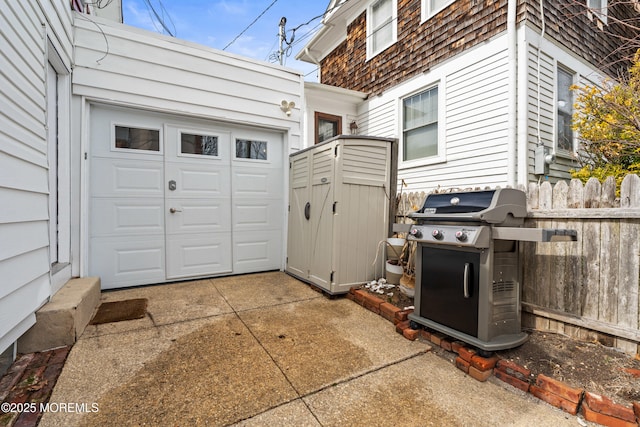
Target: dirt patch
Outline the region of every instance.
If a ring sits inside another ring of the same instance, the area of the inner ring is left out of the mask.
[[[530,370],[533,377],[542,374],[564,382],[571,386],[606,396],[619,403],[629,407],[633,401],[640,402],[640,361],[611,347],[607,347],[597,342],[584,342],[559,334],[528,330],[529,340],[517,348],[497,352],[498,356],[511,361]],[[400,292],[399,288],[385,289],[383,293],[372,291],[364,286],[359,287],[402,309],[413,305],[413,299]]]

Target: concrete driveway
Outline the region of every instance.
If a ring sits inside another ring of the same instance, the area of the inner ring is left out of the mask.
[[[404,339],[389,322],[345,298],[330,299],[282,272],[269,273],[178,283],[103,293],[102,301],[115,301],[136,298],[148,298],[148,315],[143,319],[89,326],[73,348],[50,399],[54,403],[69,403],[79,411],[63,410],[44,413],[39,426],[113,425],[192,426],[204,425],[275,426],[446,426],[577,426],[577,419],[528,395],[492,382],[479,383],[430,351],[426,343]]]

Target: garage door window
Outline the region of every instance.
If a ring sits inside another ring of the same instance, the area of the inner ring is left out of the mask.
[[[181,154],[187,154],[218,157],[218,136],[210,135],[205,135],[185,133],[181,133]]]
[[[236,159],[244,159],[267,160],[267,141],[260,141],[244,139],[236,139]]]
[[[160,131],[156,129],[146,129],[115,125],[115,149],[141,150],[146,151],[160,152]]]

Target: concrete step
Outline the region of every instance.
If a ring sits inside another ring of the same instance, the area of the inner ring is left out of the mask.
[[[36,313],[36,323],[18,341],[18,353],[24,353],[38,352],[59,347],[74,344],[80,336],[91,319],[100,301],[100,277],[87,277],[83,278],[71,279],[42,307]]]

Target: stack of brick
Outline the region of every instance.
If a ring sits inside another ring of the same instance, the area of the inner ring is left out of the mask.
[[[422,339],[451,352],[456,353],[455,366],[478,381],[485,381],[493,375],[500,380],[571,414],[576,415],[580,412],[586,420],[610,427],[631,427],[640,425],[640,402],[635,402],[631,408],[620,405],[605,397],[578,388],[574,388],[562,382],[541,374],[535,377],[529,369],[507,360],[501,359],[496,355],[489,357],[483,357],[460,341],[455,341],[441,333],[423,329],[413,330],[407,316],[414,310],[402,310],[365,291],[352,288],[347,296],[348,298],[394,323],[397,332],[410,340]]]

